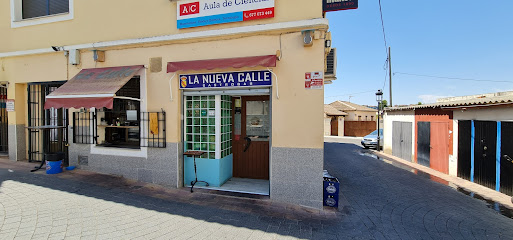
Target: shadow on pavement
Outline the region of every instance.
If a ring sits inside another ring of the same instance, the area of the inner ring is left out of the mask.
[[[2,194],[2,183],[9,180],[103,200],[170,214],[193,218],[199,220],[255,230],[287,236],[310,238],[329,236],[331,231],[327,230],[334,224],[337,214],[332,212],[305,208],[293,205],[255,199],[240,198],[196,192],[191,194],[188,189],[168,189],[155,185],[135,182],[119,177],[84,171],[76,171],[66,172],[56,175],[47,175],[42,171],[34,173],[29,172],[31,164],[23,166],[4,165],[0,158],[0,194]],[[310,231],[299,231],[306,228]]]

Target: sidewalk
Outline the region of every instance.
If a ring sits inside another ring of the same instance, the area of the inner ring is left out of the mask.
[[[215,194],[208,190],[198,189],[191,193],[189,188],[176,189],[128,180],[120,177],[76,169],[48,176],[43,169],[33,173],[29,172],[37,163],[13,162],[0,157],[0,239],[167,239],[335,239],[341,214],[333,210],[318,210],[285,203],[272,201],[268,198],[250,198],[246,196],[235,196]]]
[[[472,192],[479,195],[488,200],[496,202],[508,208],[513,210],[512,197],[507,195],[475,183],[453,176],[448,175],[437,171],[433,169],[423,166],[419,164],[407,161],[394,156],[373,150],[372,151],[374,154],[380,157],[395,161],[428,174],[444,180],[451,184],[461,188],[469,192]]]
[[[121,177],[78,169],[70,171],[65,170],[60,174],[47,175],[44,168],[30,174],[44,175],[45,177],[62,179],[91,184],[108,189],[115,189],[119,191],[156,198],[164,200],[191,204],[196,205],[214,207],[227,210],[233,210],[245,213],[256,213],[267,216],[274,217],[285,217],[292,220],[306,220],[310,219],[323,220],[332,219],[337,217],[337,212],[329,208],[322,210],[310,208],[282,202],[271,201],[268,196],[232,193],[198,188],[194,188],[194,193],[190,193],[190,188],[186,187],[182,188],[168,188],[160,185],[135,181]],[[28,172],[40,163],[14,162],[0,156],[0,168],[29,173]]]

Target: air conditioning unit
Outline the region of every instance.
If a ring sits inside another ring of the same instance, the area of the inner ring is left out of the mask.
[[[327,56],[326,55],[325,64],[325,72],[324,77],[325,75],[324,82],[325,80],[324,84],[328,84],[332,83],[332,81],[336,80],[336,71],[337,63],[336,58],[337,60],[336,53],[336,48],[331,48],[331,49]]]
[[[80,63],[80,51],[77,49],[71,49],[73,50],[69,50],[69,64],[74,65],[79,65]]]

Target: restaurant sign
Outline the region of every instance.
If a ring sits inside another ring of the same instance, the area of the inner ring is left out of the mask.
[[[218,24],[237,22],[268,18],[274,18],[274,0],[184,0],[177,3],[177,29],[196,27]]]
[[[234,72],[216,73],[194,74],[183,74],[179,75],[179,79],[180,89],[214,88],[228,88],[247,87],[251,87],[272,86],[272,73],[267,70],[263,71],[256,71]]]
[[[357,9],[358,7],[358,0],[323,0],[323,12],[336,11],[340,10]]]

